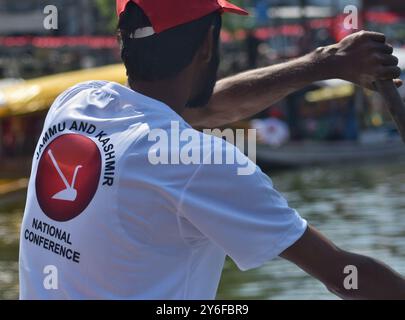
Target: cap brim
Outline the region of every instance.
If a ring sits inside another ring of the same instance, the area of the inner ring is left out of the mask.
[[[240,15],[249,15],[248,11],[245,10],[227,1],[223,0],[219,0],[218,2],[222,8],[223,11]]]

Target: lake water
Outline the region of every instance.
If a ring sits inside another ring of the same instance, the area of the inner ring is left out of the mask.
[[[324,233],[342,248],[369,255],[381,259],[405,275],[405,163],[397,163],[388,165],[368,165],[352,167],[346,166],[322,168],[310,168],[270,173],[276,188],[286,196],[291,206],[295,208],[312,224]],[[277,259],[268,263],[260,268],[246,272],[239,271],[231,261],[227,261],[222,278],[218,295],[219,299],[336,299],[320,283],[310,277],[293,265],[281,259]],[[13,299],[18,297],[18,248],[19,226],[24,205],[24,195],[14,202],[4,205],[4,199],[0,199],[0,299]]]

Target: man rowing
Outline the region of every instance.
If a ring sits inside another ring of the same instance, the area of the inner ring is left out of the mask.
[[[221,26],[221,16],[224,12],[247,14],[244,10],[224,0],[191,1],[187,0],[117,0],[122,58],[127,70],[129,87],[105,81],[94,81],[78,84],[58,97],[50,109],[44,125],[44,135],[50,127],[64,123],[66,127],[44,145],[34,158],[21,234],[20,257],[20,298],[28,299],[211,299],[215,297],[225,257],[230,256],[242,271],[255,268],[279,256],[290,261],[323,283],[332,292],[341,297],[351,299],[405,299],[405,282],[403,277],[384,264],[372,258],[345,251],[339,248],[303,219],[274,188],[271,180],[232,145],[197,131],[192,128],[213,128],[256,114],[267,106],[317,80],[341,78],[373,90],[375,81],[398,79],[400,72],[392,48],[381,33],[359,32],[334,45],[320,48],[305,56],[289,62],[243,73],[217,82],[216,77],[219,61],[219,37]],[[238,175],[238,163],[213,164],[212,158],[228,155],[228,150],[254,168],[252,174]],[[63,243],[66,250],[77,253],[76,260],[61,250],[58,239],[36,227],[40,223],[69,234],[70,244]],[[345,266],[357,266],[359,277],[357,291],[344,288]],[[78,122],[85,122],[94,127],[92,133],[78,130]],[[178,140],[171,135],[174,126],[182,133]],[[43,270],[54,270],[58,271],[54,280]],[[158,158],[169,159],[169,164],[151,161]],[[103,184],[106,173],[114,183]]]

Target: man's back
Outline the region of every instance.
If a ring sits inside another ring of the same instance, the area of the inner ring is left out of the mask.
[[[89,82],[77,86],[60,95],[50,110],[34,158],[26,208],[21,233],[20,264],[21,298],[34,299],[83,299],[94,298],[123,299],[214,299],[226,253],[230,255],[242,269],[248,269],[271,259],[298,239],[307,225],[272,187],[271,181],[257,169],[252,176],[238,177],[235,165],[204,164],[205,160],[217,151],[225,154],[227,148],[237,152],[235,148],[217,138],[209,137],[190,128],[179,115],[164,104],[139,94],[118,84],[103,82]],[[186,164],[181,161],[182,152],[199,152],[204,159]],[[170,160],[170,165],[156,162],[157,158]],[[202,149],[216,144],[216,151]],[[240,187],[233,183],[232,179],[240,179]],[[187,130],[189,138],[184,139],[183,134]],[[247,196],[252,203],[244,201]]]
[[[164,129],[171,119],[181,121],[180,117],[163,104],[147,98],[119,85],[100,82],[93,82],[76,86],[60,97],[50,111],[34,157],[26,210],[22,229],[21,264],[22,298],[160,298],[169,297],[176,298],[199,297],[178,286],[187,283],[187,272],[192,250],[182,239],[179,233],[174,196],[186,185],[183,179],[171,179],[170,174],[148,163],[148,149],[153,143],[148,141],[147,135],[154,126]],[[58,290],[47,290],[43,283],[47,275],[45,266],[56,266],[58,273]],[[222,250],[216,250],[202,243],[200,250],[208,250],[218,256],[217,269],[221,269],[223,258]],[[206,288],[213,292],[217,288]]]

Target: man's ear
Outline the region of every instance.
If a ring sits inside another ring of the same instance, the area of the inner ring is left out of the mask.
[[[214,26],[211,26],[205,38],[201,48],[200,51],[200,58],[203,63],[208,63],[211,61],[213,53],[214,43]]]

